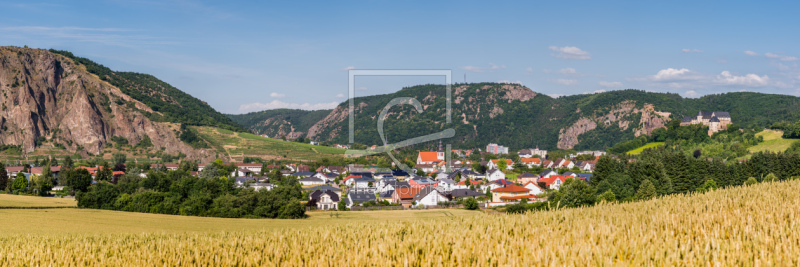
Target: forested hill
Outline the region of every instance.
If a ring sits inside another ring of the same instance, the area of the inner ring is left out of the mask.
[[[294,139],[305,136],[304,134],[309,128],[329,114],[331,110],[322,110],[312,111],[288,109],[277,109],[234,115],[227,115],[234,121],[244,126],[249,130],[258,134],[265,134],[271,137],[280,138],[284,136],[290,139]]]
[[[98,76],[101,80],[105,81],[118,88],[124,93],[145,104],[156,112],[143,112],[150,120],[180,123],[192,125],[212,126],[237,131],[245,131],[242,127],[204,102],[190,95],[151,75],[142,73],[113,71],[102,65],[85,58],[77,57],[70,52],[50,49],[50,52],[62,55],[73,60],[77,64],[84,65],[87,71]]]
[[[384,127],[389,142],[395,142],[452,128],[456,129],[456,136],[447,142],[457,147],[466,148],[483,147],[490,142],[508,146],[513,150],[537,146],[544,149],[604,149],[642,134],[647,134],[665,125],[670,119],[696,115],[698,111],[729,111],[735,124],[748,128],[768,126],[778,121],[795,121],[800,119],[800,99],[794,96],[741,92],[711,95],[695,99],[682,97],[676,94],[647,92],[633,89],[553,98],[532,91],[521,85],[490,83],[453,85],[452,123],[447,124],[445,118],[445,90],[443,85],[423,85],[404,88],[396,93],[356,98],[355,134],[356,142],[366,144],[382,144],[376,129],[378,114],[391,99],[398,97],[413,97],[420,101],[425,111],[418,113],[409,105],[391,107]],[[291,120],[295,135],[321,141],[346,143],[348,138],[347,101],[333,110],[317,111],[285,110],[230,116],[247,128],[257,133],[278,133],[285,125],[270,122]],[[328,113],[323,118],[316,120],[320,113]],[[308,122],[316,119],[313,125]]]

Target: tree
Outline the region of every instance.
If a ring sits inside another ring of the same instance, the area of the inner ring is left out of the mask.
[[[347,210],[345,198],[341,198],[339,202],[338,203],[337,208],[339,211],[343,211]]]
[[[778,177],[773,173],[769,173],[766,177],[763,178],[763,181],[766,182],[772,182],[779,181]]]
[[[477,201],[473,198],[467,198],[464,202],[464,208],[467,210],[477,210],[479,209],[479,205]]]
[[[695,159],[699,158],[702,154],[701,150],[698,149],[694,151],[693,154],[694,158],[697,158]]]
[[[561,201],[562,205],[569,207],[575,207],[586,206],[594,204],[594,189],[587,185],[584,181],[578,179],[572,178],[568,178],[559,190],[562,194]]]
[[[616,197],[613,192],[614,191],[608,190],[601,194],[597,197],[597,201],[598,203],[607,202],[612,202],[616,201]]]
[[[64,167],[68,169],[72,168],[74,165],[74,163],[70,156],[66,156],[64,160]]]
[[[653,198],[657,195],[655,186],[649,181],[651,180],[643,180],[638,190],[635,195],[635,198],[639,200],[648,200]]]
[[[755,177],[749,177],[744,183],[744,185],[748,185],[746,186],[757,184],[758,182]]]
[[[42,174],[39,178],[37,182],[36,187],[40,196],[47,196],[55,183],[55,179],[51,170],[50,166],[50,162],[46,162],[43,168]]]
[[[91,186],[92,180],[91,174],[85,169],[73,169],[69,170],[65,170],[62,174],[66,180],[66,185],[76,192],[87,192],[89,187]]]
[[[16,192],[18,192],[27,190],[28,186],[28,181],[23,172],[18,172],[13,182],[12,189]]]
[[[500,170],[505,171],[507,169],[508,165],[506,159],[502,158],[498,158],[500,159],[497,159],[497,168]]]
[[[96,173],[96,180],[101,181],[111,181],[113,177],[113,174],[108,162],[107,161],[103,161],[99,169]]]
[[[125,164],[127,159],[127,158],[126,154],[122,153],[114,153],[113,156],[113,163],[115,166],[121,164]]]
[[[8,185],[8,183],[9,177],[7,172],[3,163],[0,163],[0,191],[2,191],[6,189]]]
[[[702,186],[698,188],[698,192],[707,192],[715,190],[718,188],[717,183],[712,179],[708,179]]]

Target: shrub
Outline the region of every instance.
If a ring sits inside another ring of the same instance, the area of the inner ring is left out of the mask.
[[[479,209],[479,205],[477,201],[473,198],[467,198],[464,202],[464,208],[467,210],[477,210]]]
[[[613,192],[614,191],[608,190],[603,193],[599,195],[598,194],[597,201],[598,203],[607,202],[612,202],[616,201],[616,197]]]

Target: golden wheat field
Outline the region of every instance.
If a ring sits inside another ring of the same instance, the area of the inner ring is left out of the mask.
[[[339,266],[388,265],[500,266],[586,265],[595,266],[622,265],[640,265],[796,266],[800,264],[800,181],[758,184],[754,186],[733,188],[689,196],[671,196],[644,202],[512,215],[460,211],[449,214],[439,211],[426,211],[441,215],[408,219],[403,211],[393,211],[398,220],[339,220],[316,214],[311,218],[279,227],[256,227],[258,223],[268,225],[278,220],[246,220],[252,227],[222,227],[222,231],[205,228],[190,232],[149,230],[138,234],[125,231],[94,233],[91,224],[82,232],[39,231],[40,228],[57,227],[58,221],[27,222],[28,232],[0,232],[0,265],[80,266],[85,265],[108,266],[120,265],[145,266],[203,265],[209,266],[252,265],[260,266],[281,265]],[[3,230],[12,224],[14,214],[0,212]],[[115,213],[127,216],[157,216],[148,220],[158,220],[162,215]],[[223,220],[215,223],[237,222],[225,219],[197,218],[203,220]]]

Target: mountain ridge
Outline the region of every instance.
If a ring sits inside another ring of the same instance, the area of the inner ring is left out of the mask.
[[[673,93],[660,93],[631,89],[591,94],[565,96],[554,98],[533,91],[521,85],[492,83],[453,84],[453,103],[452,126],[458,131],[454,140],[449,141],[457,148],[483,147],[488,143],[497,143],[517,149],[537,146],[544,149],[604,149],[664,126],[671,120],[694,115],[699,111],[730,111],[734,123],[749,128],[766,127],[775,122],[800,119],[800,99],[794,96],[748,92],[737,92],[707,95],[699,98],[685,98]],[[355,98],[355,128],[356,142],[367,144],[382,144],[376,131],[377,116],[389,100],[398,97],[414,97],[420,101],[424,110],[422,114],[418,114],[408,105],[391,107],[386,123],[389,143],[431,133],[445,129],[443,112],[444,106],[444,85],[419,85],[404,88],[394,93]],[[347,143],[348,115],[349,104],[346,100],[334,109],[314,112],[328,112],[327,116],[308,128],[294,127],[295,135],[319,141]],[[274,111],[275,117],[291,111],[296,117],[310,111],[292,110]],[[269,126],[256,129],[250,124],[242,124],[257,133],[263,130],[275,130]],[[237,121],[244,121],[248,114],[229,115]],[[261,121],[276,118],[263,116]],[[430,111],[443,115],[430,115]]]

